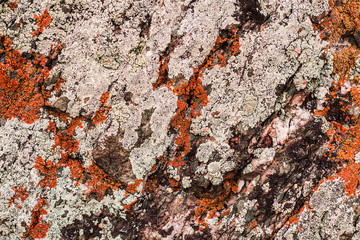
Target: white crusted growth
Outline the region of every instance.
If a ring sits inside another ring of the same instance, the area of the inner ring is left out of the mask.
[[[187,189],[185,188],[189,188],[191,187],[191,183],[192,181],[190,177],[188,176],[184,177],[183,176],[182,182],[183,189],[184,188]]]

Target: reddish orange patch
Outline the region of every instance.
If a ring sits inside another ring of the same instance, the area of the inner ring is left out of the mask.
[[[143,180],[141,179],[136,179],[135,183],[132,183],[127,186],[125,196],[129,195],[127,194],[132,194],[137,192],[138,191],[137,188],[139,187]]]
[[[291,216],[285,224],[285,226],[290,226],[290,225],[299,221],[298,214],[294,214],[296,215]]]
[[[211,68],[216,65],[224,66],[229,58],[239,52],[240,47],[238,33],[238,28],[233,27],[229,29],[230,38],[222,38],[219,36],[216,41],[215,45],[202,63],[198,67],[193,69],[193,73],[188,82],[184,82],[177,86],[171,87],[171,85],[176,81],[168,78],[168,68],[167,64],[169,60],[169,54],[160,58],[159,76],[156,82],[153,84],[154,90],[164,84],[178,96],[177,109],[175,115],[171,120],[170,127],[177,131],[177,137],[174,139],[177,145],[175,158],[167,163],[177,168],[184,165],[182,158],[190,152],[190,127],[192,120],[200,115],[201,108],[207,105],[208,101],[207,94],[201,84],[201,78],[204,71]],[[179,42],[173,41],[170,45],[170,54]],[[219,49],[225,44],[227,45],[227,52],[221,53]]]
[[[40,33],[44,31],[44,28],[49,26],[51,22],[51,17],[48,13],[48,11],[49,10],[45,9],[43,14],[41,15],[34,15],[34,18],[37,22],[38,29],[36,30],[32,33],[33,37],[36,37],[40,35]]]
[[[0,89],[3,89],[0,92],[0,114],[3,119],[8,119],[17,118],[21,121],[31,124],[40,117],[40,108],[47,104],[46,100],[50,95],[51,90],[47,90],[42,87],[49,79],[49,70],[45,65],[47,62],[45,56],[32,53],[30,54],[34,57],[34,61],[27,60],[16,50],[11,47],[11,42],[9,38],[5,36],[0,36],[0,54],[4,56],[5,61],[0,63]]]
[[[17,0],[13,1],[15,2],[9,3],[8,4],[9,8],[14,11],[18,4],[17,5]]]
[[[48,114],[61,119],[66,125],[66,127],[58,128],[54,122],[50,120],[46,131],[55,133],[54,138],[54,144],[51,148],[55,154],[55,150],[59,150],[61,158],[56,166],[50,161],[45,162],[41,157],[37,157],[37,164],[34,166],[46,177],[39,182],[43,188],[47,186],[52,187],[56,187],[56,170],[61,167],[69,167],[72,180],[75,181],[77,186],[82,182],[85,176],[89,176],[86,185],[91,189],[90,192],[96,193],[99,201],[102,199],[105,193],[106,189],[119,187],[119,185],[114,183],[109,176],[108,176],[99,168],[93,164],[86,168],[84,168],[81,162],[74,159],[72,154],[76,153],[79,148],[79,142],[76,140],[74,135],[77,128],[83,128],[83,122],[93,123],[102,121],[105,119],[105,115],[110,108],[110,106],[106,107],[103,105],[107,103],[109,97],[109,93],[103,93],[100,99],[100,108],[95,112],[100,112],[103,114],[102,119],[98,118],[99,114],[94,114],[93,119],[88,119],[82,116],[71,118],[69,114],[55,110],[49,110]]]
[[[330,14],[324,17],[320,22],[320,26],[314,26],[315,29],[322,28],[321,35],[323,39],[326,35],[328,37],[328,41],[332,43],[340,40],[340,38],[346,34],[354,34],[360,30],[359,12],[360,12],[360,0],[329,0],[329,5],[331,8]]]
[[[23,238],[30,238],[34,239],[45,238],[48,231],[48,230],[50,223],[45,223],[41,220],[43,220],[43,215],[47,214],[47,212],[44,208],[44,206],[48,205],[47,201],[42,197],[40,197],[36,205],[32,211],[31,218],[31,222],[25,233],[20,237]]]
[[[56,172],[57,166],[50,160],[44,161],[44,159],[42,157],[38,156],[36,160],[36,163],[34,167],[39,171],[39,175],[44,175],[44,178],[37,184],[44,188],[46,187],[53,188],[56,186],[57,182]]]
[[[195,209],[195,219],[200,226],[207,227],[206,219],[210,219],[213,218],[218,217],[220,223],[222,219],[230,213],[230,209],[225,209],[225,202],[228,198],[231,193],[236,193],[237,189],[238,181],[234,179],[235,175],[233,174],[226,177],[224,181],[224,189],[214,198],[205,194],[203,199],[200,199],[196,201],[197,206]]]
[[[93,192],[97,195],[97,200],[100,201],[103,199],[106,190],[109,189],[116,189],[122,186],[119,186],[121,185],[117,183],[110,177],[101,169],[96,165],[92,163],[86,170],[90,177],[90,179],[86,182],[86,186]]]
[[[345,185],[345,190],[348,196],[355,195],[359,187],[360,177],[360,165],[355,162],[355,154],[360,151],[360,119],[355,115],[351,109],[355,107],[360,108],[360,94],[358,88],[359,79],[350,74],[350,69],[355,68],[355,63],[360,53],[360,49],[356,45],[349,42],[347,46],[335,52],[333,60],[334,64],[333,76],[339,76],[339,80],[333,83],[332,89],[327,100],[331,101],[335,99],[339,99],[340,111],[348,113],[345,119],[345,123],[341,122],[331,121],[331,126],[328,132],[330,139],[328,146],[329,152],[325,155],[332,161],[338,162],[341,166],[337,173],[327,179],[332,180],[336,177],[344,181]],[[318,25],[314,26],[332,45],[344,42],[343,37],[346,41],[346,36],[353,35],[358,35],[360,32],[360,0],[345,0],[341,1],[329,0],[331,10],[329,14],[319,21]],[[330,109],[327,105],[323,111],[317,111],[317,114],[327,117]],[[344,94],[344,89],[350,89],[348,90]],[[350,102],[349,105],[344,103]]]
[[[60,76],[52,87],[46,87],[49,80],[50,70],[47,65],[51,60],[55,59],[60,52],[61,48],[59,42],[55,47],[52,45],[48,57],[31,52],[31,60],[25,59],[20,52],[12,48],[10,39],[5,36],[0,36],[0,54],[4,60],[0,65],[0,114],[3,119],[8,119],[17,118],[21,121],[31,124],[40,117],[42,107],[47,114],[62,121],[64,124],[60,125],[55,121],[50,121],[46,131],[50,133],[54,133],[54,144],[52,147],[53,152],[58,151],[62,158],[56,163],[50,160],[45,160],[40,156],[36,157],[35,167],[43,178],[37,183],[43,188],[54,188],[57,183],[57,169],[65,167],[69,167],[72,180],[76,182],[76,186],[86,180],[85,184],[89,189],[90,192],[94,192],[97,196],[98,201],[101,201],[107,189],[116,189],[122,187],[97,166],[93,163],[86,169],[81,162],[73,156],[79,149],[79,143],[75,138],[77,128],[83,128],[84,123],[88,123],[87,131],[106,119],[106,116],[111,107],[107,103],[109,99],[109,93],[103,93],[100,98],[100,106],[92,118],[80,116],[73,118],[67,113],[53,107],[47,101],[52,92],[61,93],[60,89],[61,85],[65,80]],[[22,236],[22,238],[45,238],[50,223],[42,223],[42,217],[46,212],[43,207],[48,204],[41,196],[38,203],[32,211],[32,219],[30,225]],[[42,15],[35,15],[34,17],[37,21],[38,29],[33,32],[33,36],[37,36],[51,23],[51,18],[46,9]],[[21,208],[15,201],[17,199],[25,200],[28,195],[20,186],[18,189],[12,188],[16,192],[9,202],[9,207],[13,204]]]
[[[130,212],[132,207],[133,207],[133,205],[138,201],[136,200],[134,201],[129,204],[124,206],[124,210],[127,212]]]
[[[95,113],[95,115],[93,119],[93,122],[95,126],[99,123],[104,121],[106,118],[107,113],[110,111],[111,107],[112,106],[105,106],[109,98],[109,94],[110,93],[106,92],[105,93],[104,92],[100,98],[100,107]]]
[[[9,207],[13,204],[20,209],[23,207],[19,205],[19,204],[14,201],[18,199],[19,197],[22,202],[28,198],[28,195],[24,189],[20,186],[16,188],[14,187],[12,187],[12,189],[15,193],[14,194],[9,201],[9,203],[8,207]]]
[[[334,176],[336,176],[345,182],[345,190],[348,196],[352,195],[356,196],[356,192],[358,189],[358,184],[360,180],[360,174],[359,165],[355,163],[355,154],[360,151],[360,119],[355,115],[346,116],[347,126],[344,126],[340,123],[333,121],[331,122],[331,126],[328,132],[330,138],[328,146],[329,150],[330,150],[326,155],[334,161],[344,164],[341,170]],[[339,98],[339,93],[341,88],[345,83],[350,84],[357,84],[349,79],[350,75],[349,73],[350,69],[354,67],[356,58],[360,54],[360,50],[355,47],[349,47],[335,53],[334,56],[334,74],[338,74],[340,77],[339,81],[334,83],[332,92],[330,93],[330,97],[335,98]],[[360,97],[359,91],[356,85],[353,85],[350,89],[349,94],[341,96],[347,96],[346,100],[351,102],[354,106],[359,107],[360,100],[359,95]],[[348,111],[351,105],[346,106],[340,101],[341,111]],[[329,108],[326,108],[322,115],[326,117]]]

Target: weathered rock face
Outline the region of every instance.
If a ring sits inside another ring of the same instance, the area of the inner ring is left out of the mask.
[[[334,0],[169,0],[87,1],[83,0],[31,1],[0,1],[0,239],[302,239],[359,239],[360,126],[360,92],[359,88],[360,66],[360,0]]]

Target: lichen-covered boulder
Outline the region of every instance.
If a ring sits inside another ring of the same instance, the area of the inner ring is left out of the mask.
[[[75,0],[0,0],[0,239],[82,239],[170,239],[359,239],[360,139],[360,0],[122,0]]]

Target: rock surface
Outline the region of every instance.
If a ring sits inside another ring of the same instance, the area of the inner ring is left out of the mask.
[[[360,179],[360,57],[360,0],[125,0],[121,1],[101,0],[41,0],[0,0],[0,239],[187,239],[360,239],[360,200],[358,195]]]

